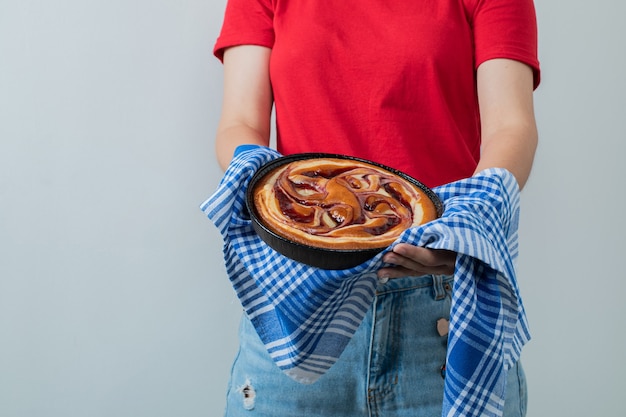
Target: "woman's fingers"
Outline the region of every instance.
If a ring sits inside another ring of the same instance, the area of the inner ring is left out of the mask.
[[[424,248],[408,244],[399,244],[394,247],[393,251],[388,252],[383,258],[384,262],[395,265],[394,267],[389,267],[383,268],[378,272],[378,276],[382,278],[396,278],[406,276],[416,276],[432,274],[441,275],[450,275],[454,273],[454,267],[456,260],[456,253],[451,251]]]

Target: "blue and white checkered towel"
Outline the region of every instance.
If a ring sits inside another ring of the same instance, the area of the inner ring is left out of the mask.
[[[522,347],[530,339],[525,314],[517,286],[514,263],[518,250],[517,232],[519,207],[519,190],[514,177],[505,169],[488,169],[476,176],[433,189],[444,202],[445,210],[442,217],[425,225],[406,230],[395,243],[406,242],[431,248],[452,250],[458,253],[452,297],[443,410],[443,416],[501,416],[505,397],[506,371],[518,360]],[[335,363],[371,306],[377,284],[376,271],[383,266],[382,253],[356,267],[343,270],[322,270],[290,260],[267,246],[254,231],[245,206],[245,191],[252,176],[263,164],[281,156],[271,148],[259,147],[239,153],[230,164],[217,190],[201,207],[223,235],[226,270],[233,286],[245,310],[274,361],[287,375],[302,383],[313,383]]]

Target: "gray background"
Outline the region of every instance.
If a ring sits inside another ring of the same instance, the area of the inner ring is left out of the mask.
[[[221,23],[225,0],[60,0],[54,1],[0,0],[0,417],[220,416],[223,407],[225,383],[236,347],[236,330],[240,309],[222,268],[220,237],[197,207],[214,189],[221,175],[214,159],[212,142],[221,98],[221,65],[209,54]],[[626,138],[626,75],[624,3],[619,1],[537,0],[543,82],[535,97],[541,140],[534,172],[523,194],[519,278],[534,338],[523,353],[530,385],[529,416],[623,416],[624,330],[624,273],[621,268],[625,246],[624,186],[624,142]]]

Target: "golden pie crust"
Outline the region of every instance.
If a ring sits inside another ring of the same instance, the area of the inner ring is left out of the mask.
[[[423,224],[436,218],[438,214],[434,203],[420,187],[392,172],[363,161],[330,157],[298,160],[279,166],[269,172],[253,185],[253,196],[257,217],[266,227],[288,240],[315,247],[338,250],[352,250],[387,247],[407,228]]]

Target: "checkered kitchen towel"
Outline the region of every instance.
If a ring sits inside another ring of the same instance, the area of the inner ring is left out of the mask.
[[[406,242],[431,248],[452,250],[458,253],[452,297],[443,411],[443,416],[501,416],[505,395],[506,371],[518,360],[522,346],[530,339],[526,318],[516,282],[514,263],[518,251],[517,234],[519,203],[519,190],[512,174],[502,169],[488,169],[476,176],[433,189],[444,202],[445,210],[441,218],[422,226],[406,230],[395,243]],[[287,375],[302,383],[312,383],[334,364],[353,335],[373,301],[377,282],[376,271],[383,266],[382,253],[358,266],[343,270],[322,270],[293,261],[277,253],[263,242],[253,229],[245,207],[245,193],[249,180],[258,168],[281,155],[272,149],[260,147],[243,151],[234,157],[217,190],[201,207],[223,235],[226,270],[233,286],[245,310],[274,361]]]

